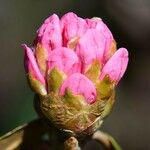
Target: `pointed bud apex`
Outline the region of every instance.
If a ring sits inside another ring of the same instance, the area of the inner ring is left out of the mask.
[[[100,78],[101,80],[107,75],[109,76],[111,80],[116,82],[117,84],[122,77],[125,72],[126,68],[127,68],[128,60],[128,51],[124,48],[120,48],[119,50],[115,52],[115,53],[108,61],[103,68],[102,71]]]
[[[93,17],[95,18],[90,19],[86,19],[88,25],[90,29],[95,29],[98,33],[103,35],[104,36],[106,40],[105,43],[103,60],[104,62],[110,58],[110,54],[112,53],[111,50],[112,52],[111,48],[112,50],[112,43],[114,43],[113,40],[114,42],[113,36],[111,32],[104,22],[103,22],[101,18]]]
[[[64,41],[64,46],[67,46],[68,42],[73,38],[78,37],[80,38],[85,32],[87,28],[87,25],[85,20],[81,18],[80,18],[75,14],[71,12],[72,13],[68,13],[64,15],[61,19],[61,26],[63,34],[64,39],[63,43]]]
[[[25,51],[25,65],[29,81],[32,89],[37,93],[41,95],[45,95],[47,94],[45,84],[45,80],[40,71],[37,65],[35,58],[31,49],[25,45],[22,45]]]
[[[37,36],[36,41],[42,45],[42,46],[44,46],[42,47],[47,49],[47,51],[50,51],[55,48],[61,47],[62,43],[61,29],[60,26],[59,17],[55,14],[53,14],[53,15],[46,19],[44,23],[39,29],[37,33]]]
[[[45,80],[40,71],[37,64],[32,50],[24,44],[21,46],[24,48],[25,52],[25,63],[26,67],[25,65],[27,72],[27,73],[31,74],[33,77],[34,78],[39,81],[43,84],[45,85]]]

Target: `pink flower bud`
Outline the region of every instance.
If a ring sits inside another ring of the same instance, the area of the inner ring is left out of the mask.
[[[99,75],[101,80],[107,75],[114,81],[117,83],[123,75],[126,69],[128,61],[128,57],[127,50],[123,49],[124,48],[120,49],[114,54],[116,47],[112,34],[108,28],[100,18],[84,19],[81,18],[71,12],[64,15],[61,19],[56,15],[54,14],[44,21],[44,24],[38,29],[36,41],[33,48],[34,50],[34,55],[31,49],[24,45],[24,48],[26,52],[26,58],[25,63],[27,64],[28,72],[32,74],[32,76],[44,84],[49,80],[48,78],[51,70],[55,67],[60,71],[66,74],[66,77],[69,82],[69,86],[71,85],[70,82],[73,78],[73,74],[79,73],[83,74],[83,77],[80,75],[75,76],[75,79],[79,81],[79,77],[85,79],[87,75],[87,77],[94,82],[98,82],[98,77]],[[89,98],[88,96],[88,91],[81,90],[85,92],[78,92],[80,93],[84,93],[83,95]],[[52,77],[50,77],[50,82],[53,78],[54,81],[54,72]],[[93,89],[93,85],[88,83],[88,87],[92,85],[91,89]],[[78,93],[76,89],[71,88],[77,93]],[[47,85],[53,85],[55,88],[54,84],[46,84]],[[95,91],[95,97],[97,94]],[[56,86],[57,88],[60,86]],[[62,75],[63,74],[57,73]]]
[[[43,25],[38,29],[37,34],[36,43],[39,43],[45,48],[49,51],[50,51],[55,48],[61,47],[62,45],[62,40],[61,31],[59,17],[55,14],[54,14],[45,20]]]
[[[32,50],[24,44],[22,45],[25,51],[25,63],[26,67],[25,65],[27,73],[31,74],[35,79],[39,81],[43,84],[45,85],[45,80],[40,71],[37,64]]]
[[[128,51],[124,48],[120,48],[120,49],[116,51],[114,55],[110,58],[103,68],[102,71],[100,78],[101,80],[107,75],[109,76],[111,80],[115,81],[117,84],[122,77],[125,72],[126,68],[127,68],[128,60]]]
[[[102,33],[97,32],[97,30],[93,29],[89,29],[80,39],[78,45],[77,43],[76,52],[78,55],[78,56],[83,64],[83,71],[84,69],[84,72],[88,65],[90,65],[94,60],[98,60],[101,63],[103,63],[103,57],[105,49],[106,38],[105,37]]]
[[[88,26],[90,29],[96,29],[99,34],[103,34],[104,37],[105,35],[105,41],[106,39],[105,45],[104,54],[103,58],[104,57],[103,59],[106,61],[109,59],[110,55],[111,52],[110,52],[112,41],[113,43],[113,36],[111,32],[106,25],[102,20],[103,19],[97,18],[96,17],[91,19],[86,19]]]
[[[61,18],[61,25],[63,37],[63,45],[66,46],[67,46],[67,43],[71,40],[77,37],[77,38],[82,36],[85,32],[87,29],[87,25],[85,20],[81,18],[80,18],[75,14],[71,12],[66,14]]]
[[[79,65],[78,62],[78,58],[75,52],[68,48],[62,47],[60,48],[54,49],[54,50],[50,52],[48,60],[48,69],[50,69],[50,70],[54,67],[56,67],[62,71],[69,75],[69,74],[74,72],[76,71],[76,67],[80,67],[81,66],[76,66],[74,65]]]
[[[80,94],[84,96],[86,101],[89,103],[93,103],[95,101],[96,95],[96,90],[94,85],[88,78],[83,75],[79,73],[75,73],[65,80],[60,89],[60,94],[63,95],[64,95],[66,89],[72,90],[71,91],[75,94]]]
[[[111,32],[105,24],[100,18],[84,19],[71,12],[64,15],[61,19],[56,15],[54,14],[44,21],[44,22],[37,32],[37,36],[32,48],[23,45],[25,52],[25,64],[27,72],[27,76],[30,82],[29,82],[33,90],[39,95],[40,103],[40,108],[45,116],[58,128],[71,131],[76,135],[80,135],[84,132],[89,134],[98,128],[104,117],[108,115],[114,103],[115,89],[116,85],[122,77],[127,67],[128,61],[128,52],[124,47],[116,51],[116,43]]]
[[[113,39],[113,36],[111,32],[106,25],[102,20],[101,18],[95,18],[97,17],[90,19],[86,19],[86,21],[88,25],[89,28],[91,29],[95,29],[100,32],[104,34],[106,38]]]

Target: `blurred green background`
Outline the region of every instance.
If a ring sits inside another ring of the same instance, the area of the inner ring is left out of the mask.
[[[122,146],[124,150],[146,150],[150,149],[150,145],[149,141],[150,137],[150,116],[149,118],[150,110],[150,67],[150,1],[148,0],[92,0],[77,1],[77,0],[35,0],[0,0],[0,135],[1,135],[16,127],[37,117],[37,116],[33,108],[33,94],[29,88],[26,81],[23,64],[23,51],[20,45],[23,43],[31,44],[35,36],[36,31],[46,17],[56,12],[60,16],[69,11],[72,11],[85,18],[90,18],[94,16],[101,17],[111,30],[118,44],[118,47],[125,47],[129,50],[130,56],[130,60],[127,72],[121,81],[118,87],[115,107],[112,113],[105,121],[102,127],[103,130],[108,132],[116,138]]]

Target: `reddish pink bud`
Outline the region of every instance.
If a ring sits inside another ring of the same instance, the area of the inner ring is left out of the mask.
[[[89,64],[90,65],[94,60],[98,60],[101,63],[103,63],[103,57],[105,49],[106,38],[105,37],[102,33],[97,32],[97,30],[93,29],[89,29],[80,39],[78,45],[77,43],[76,52],[77,53],[80,59],[84,66],[83,65],[83,70],[85,70]]]
[[[89,103],[93,103],[95,101],[96,95],[96,90],[94,85],[88,78],[83,75],[79,73],[76,73],[72,75],[65,80],[62,85],[60,89],[60,94],[63,95],[64,95],[66,89],[72,90],[71,91],[75,94],[80,94],[84,96],[86,101]]]
[[[50,70],[54,67],[56,67],[62,71],[69,75],[71,73],[75,72],[78,66],[78,68],[80,67],[78,63],[78,58],[74,51],[71,50],[71,49],[63,47],[60,48],[54,49],[54,50],[50,52],[48,62],[48,67]]]
[[[94,29],[98,30],[98,31],[103,33],[105,36],[105,37],[113,39],[113,36],[111,32],[106,25],[102,20],[101,18],[95,18],[97,17],[90,19],[86,19],[86,23],[87,21],[88,26],[90,29]]]
[[[115,81],[117,84],[122,77],[125,72],[126,68],[127,68],[128,60],[128,51],[124,48],[120,48],[120,49],[116,51],[114,55],[110,58],[103,68],[102,71],[100,78],[101,80],[107,75],[109,76],[111,80]]]
[[[32,48],[30,48],[25,45],[22,46],[25,50],[25,62],[27,70],[27,75],[33,90],[40,95],[40,108],[44,115],[58,128],[70,131],[76,135],[81,135],[82,132],[89,134],[99,127],[100,123],[104,117],[108,115],[114,103],[115,84],[117,84],[123,75],[127,67],[128,61],[128,53],[125,48],[121,48],[116,52],[116,43],[111,32],[102,20],[98,18],[87,19],[83,19],[71,12],[64,15],[61,19],[55,14],[46,19],[37,32],[36,40]]]
[[[123,75],[127,66],[128,59],[127,52],[123,49],[118,50],[114,55],[116,49],[116,45],[112,35],[108,28],[100,18],[83,19],[71,12],[64,15],[61,19],[56,15],[54,14],[44,21],[44,24],[38,29],[36,41],[34,45],[34,55],[31,49],[24,45],[25,50],[27,59],[24,61],[27,65],[28,71],[38,80],[43,83],[50,81],[47,78],[54,67],[58,69],[57,71],[61,71],[66,74],[66,77],[70,79],[68,76],[72,75],[75,73],[81,73],[85,75],[94,82],[98,82],[97,79],[100,75],[100,79],[102,79],[108,74],[112,80],[118,82]],[[50,79],[54,81],[54,72],[50,75],[53,75]],[[53,85],[51,84],[46,84],[47,85]],[[102,73],[100,72],[102,68]],[[84,90],[84,95],[86,95]]]
[[[33,52],[31,48],[27,47],[28,46],[24,44],[22,45],[25,51],[25,63],[26,67],[25,65],[27,72],[27,73],[31,74],[35,79],[39,81],[43,84],[45,84],[45,80],[39,69],[34,56]]]
[[[103,37],[104,35],[106,40],[105,45],[104,56],[104,60],[107,61],[109,59],[110,55],[111,51],[110,53],[111,45],[114,39],[113,40],[113,36],[111,32],[106,25],[102,20],[103,19],[97,18],[96,17],[91,19],[86,19],[87,23],[89,28],[94,29],[96,29],[99,34],[103,34]]]
[[[55,48],[61,47],[62,45],[62,40],[61,31],[59,17],[55,14],[54,14],[48,18],[44,21],[44,23],[39,29],[37,33],[37,37],[36,39],[37,41],[35,42],[39,43],[45,48],[49,51],[50,51]]]
[[[66,14],[61,18],[61,25],[63,36],[63,45],[66,46],[67,46],[67,43],[71,40],[75,38],[81,37],[85,32],[87,29],[87,25],[85,20],[79,17],[75,14],[71,12]]]

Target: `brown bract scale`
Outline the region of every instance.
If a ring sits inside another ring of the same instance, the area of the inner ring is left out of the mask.
[[[97,84],[97,91],[101,91],[100,95],[104,95],[102,97],[98,95],[97,99],[95,103],[91,104],[86,103],[83,96],[76,95],[76,96],[68,89],[64,96],[63,97],[54,92],[52,92],[49,94],[44,96],[40,96],[41,109],[43,113],[54,125],[56,127],[66,132],[70,132],[75,136],[81,136],[88,135],[93,133],[99,128],[103,121],[104,117],[106,117],[110,112],[113,106],[114,102],[114,96],[115,96],[113,83],[110,82],[108,78],[107,78],[102,82]]]

